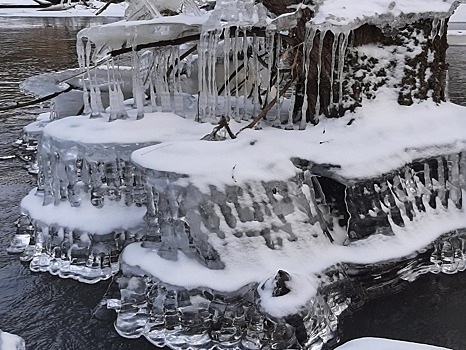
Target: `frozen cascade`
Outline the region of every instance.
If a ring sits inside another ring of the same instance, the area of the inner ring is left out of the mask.
[[[65,278],[70,277],[89,283],[93,283],[110,277],[118,271],[118,252],[130,241],[143,239],[142,219],[144,211],[141,207],[145,202],[146,198],[144,185],[141,181],[141,176],[129,161],[129,156],[133,150],[141,147],[145,143],[127,144],[83,144],[65,141],[46,136],[42,140],[38,156],[40,173],[37,190],[22,201],[22,216],[19,220],[17,231],[8,251],[17,253],[24,251],[20,260],[30,261],[30,268],[34,271],[47,271]],[[86,221],[92,222],[94,214],[102,220],[116,216],[122,219],[109,221],[108,227],[90,226]],[[50,210],[49,206],[55,206],[56,216],[47,215]],[[75,215],[74,223],[65,217]]]
[[[119,312],[115,327],[122,336],[133,338],[142,335],[158,346],[228,349],[291,348],[320,349],[334,335],[340,314],[347,308],[401,286],[426,271],[452,273],[466,269],[464,203],[466,170],[463,108],[445,102],[443,82],[447,19],[454,1],[438,1],[439,13],[427,8],[423,14],[410,13],[412,0],[402,12],[396,3],[378,2],[349,18],[342,0],[320,2],[318,6],[298,5],[279,15],[251,0],[218,0],[213,10],[199,9],[193,1],[131,0],[126,21],[84,29],[79,35],[77,44],[85,115],[55,120],[43,127],[38,156],[38,185],[21,203],[22,214],[8,252],[19,253],[32,269],[91,283],[113,276],[121,268],[116,278],[121,295],[107,298],[107,306]],[[207,142],[201,135],[212,135],[212,124],[224,119],[235,133],[276,98],[276,103],[255,130],[246,129],[234,139],[218,135],[219,142]],[[289,85],[296,76],[302,80]],[[108,91],[108,107],[103,96]]]
[[[464,179],[465,159],[463,154],[454,154],[443,157],[420,160],[392,173],[347,187],[317,173],[318,166],[309,171],[309,164],[302,160],[293,160],[304,172],[293,180],[256,184],[250,182],[223,189],[211,186],[207,193],[190,185],[184,187],[181,175],[141,168],[145,180],[157,195],[149,211],[157,216],[148,222],[150,241],[127,246],[122,256],[122,278],[118,281],[122,298],[107,300],[108,306],[119,312],[115,327],[119,333],[127,337],[144,336],[156,345],[178,349],[189,345],[195,348],[229,348],[248,349],[259,348],[265,345],[280,348],[298,346],[303,348],[318,349],[331,338],[336,328],[338,316],[353,303],[357,305],[368,298],[383,294],[387,288],[401,288],[404,282],[427,272],[441,272],[451,273],[464,270],[466,263],[464,248],[464,230],[459,230],[440,238],[433,244],[423,249],[424,253],[415,260],[410,256],[392,263],[396,267],[388,269],[386,264],[361,265],[349,263],[333,266],[319,275],[317,293],[305,300],[297,315],[278,316],[266,307],[269,299],[285,297],[295,285],[306,283],[302,276],[281,271],[264,283],[246,284],[240,289],[226,292],[205,286],[212,283],[200,279],[196,288],[177,285],[163,272],[165,261],[193,260],[190,264],[200,264],[211,270],[224,271],[223,258],[230,259],[222,246],[231,244],[231,237],[240,240],[263,239],[265,249],[279,250],[287,244],[303,244],[301,232],[313,232],[315,243],[335,240],[341,242],[341,226],[348,220],[348,230],[355,230],[363,236],[371,226],[381,230],[390,230],[408,225],[426,212],[443,210],[450,205],[461,210],[466,186]],[[367,283],[367,274],[382,273],[382,279]],[[260,223],[261,231],[247,231],[253,222]],[[369,194],[370,188],[374,188],[378,199]],[[360,239],[350,231],[350,239]],[[278,226],[275,215],[283,226]],[[369,206],[362,212],[366,201]],[[317,223],[318,231],[311,227]],[[307,288],[313,291],[312,282]],[[138,259],[143,254],[146,260]]]

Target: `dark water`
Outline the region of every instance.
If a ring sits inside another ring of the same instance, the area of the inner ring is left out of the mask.
[[[8,255],[5,250],[14,231],[14,223],[19,213],[18,206],[21,200],[34,185],[35,179],[22,169],[22,162],[14,158],[11,160],[0,160],[0,329],[20,335],[25,339],[28,350],[109,349],[154,349],[145,339],[128,340],[117,335],[113,328],[112,320],[100,321],[92,317],[92,312],[108,288],[108,282],[85,286],[74,281],[61,279],[47,274],[35,274],[19,262],[18,256]],[[21,92],[18,85],[21,81],[33,75],[77,66],[75,47],[76,34],[80,29],[97,22],[96,19],[70,19],[0,18],[0,106],[12,101],[32,99]],[[11,145],[19,135],[23,126],[33,121],[37,114],[39,107],[4,112],[0,112],[0,157],[11,154]]]
[[[0,329],[20,335],[25,339],[29,350],[106,349],[154,349],[145,339],[125,340],[115,333],[110,316],[104,321],[92,317],[93,311],[107,290],[108,282],[102,282],[95,285],[85,285],[69,280],[63,280],[47,274],[32,274],[26,266],[21,264],[17,256],[7,255],[5,251],[14,230],[13,224],[19,213],[18,203],[34,185],[34,178],[22,169],[22,163],[17,159],[0,160]],[[462,317],[466,310],[466,298],[464,294],[466,279],[464,273],[452,276],[440,275],[424,276],[396,295],[388,296],[366,303],[364,307],[341,321],[342,341],[362,336],[380,336],[422,342],[450,347],[457,350],[466,349],[466,318]],[[90,19],[42,19],[0,18],[0,106],[11,101],[29,99],[19,89],[18,84],[30,75],[76,67],[75,38],[78,30],[91,24]],[[35,119],[39,108],[29,108],[0,113],[0,157],[11,154],[11,145],[20,133],[23,126]],[[451,68],[450,95],[453,101],[466,105],[466,95],[463,90],[466,77],[466,48],[452,47],[449,52]]]

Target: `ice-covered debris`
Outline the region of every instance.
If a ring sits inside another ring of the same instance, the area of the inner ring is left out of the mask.
[[[322,25],[345,26],[355,23],[359,25],[364,23],[379,22],[385,19],[389,25],[389,18],[398,17],[402,15],[434,13],[443,13],[443,17],[448,17],[462,1],[460,0],[365,0],[359,1],[356,7],[344,0],[321,0],[312,23],[316,25]]]
[[[163,41],[170,41],[189,36],[199,34],[202,26],[208,18],[208,15],[197,16],[189,14],[180,14],[175,16],[159,17],[151,20],[135,21],[122,21],[113,23],[106,25],[92,27],[84,29],[78,34],[78,42],[87,39],[95,45],[95,50],[92,59],[96,60],[101,58],[111,51],[123,48],[129,48],[145,44]]]
[[[268,279],[260,285],[257,290],[260,297],[260,306],[270,316],[279,318],[298,313],[305,305],[309,305],[311,300],[317,293],[315,282],[304,275],[289,273],[280,269],[275,276]]]
[[[4,332],[0,330],[0,350],[25,350],[26,348],[24,339],[16,335],[10,333]]]
[[[335,350],[373,350],[375,349],[380,350],[449,350],[448,348],[440,347],[429,345],[389,339],[367,337],[363,338],[352,340],[336,348]]]
[[[244,27],[251,26],[265,26],[267,11],[261,3],[256,4],[254,0],[218,0],[214,9],[211,13],[204,29],[212,29],[217,27],[219,28],[223,26],[240,26]]]

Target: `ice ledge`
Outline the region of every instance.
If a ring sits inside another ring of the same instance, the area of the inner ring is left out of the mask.
[[[391,101],[374,101],[341,118],[322,120],[317,126],[309,127],[305,130],[292,132],[280,129],[270,128],[258,131],[245,129],[236,139],[217,142],[194,140],[179,142],[170,141],[135,151],[132,155],[133,162],[144,168],[187,175],[190,182],[201,188],[206,188],[210,185],[223,186],[250,181],[287,180],[296,174],[297,170],[290,159],[295,158],[304,159],[313,163],[325,165],[332,173],[348,182],[354,180],[372,178],[399,168],[418,159],[438,156],[443,154],[458,153],[466,149],[466,108],[449,103],[436,104],[432,102],[424,102],[408,107],[396,105]],[[232,130],[239,129],[242,125],[231,123]]]
[[[107,118],[89,118],[89,116],[78,116],[61,119],[48,124],[44,129],[44,137],[50,137],[59,140],[74,142],[81,144],[112,144],[123,143],[123,144],[152,142],[156,141],[160,142],[181,139],[199,138],[204,134],[211,131],[212,127],[210,125],[197,123],[191,120],[184,119],[173,113],[153,112],[155,113],[147,113],[144,118],[140,120],[136,120],[132,118],[116,120],[110,123]]]
[[[119,229],[130,229],[142,224],[144,215],[146,211],[146,207],[128,206],[120,201],[109,201],[101,208],[97,208],[91,204],[91,200],[84,200],[79,207],[74,207],[67,201],[61,202],[59,206],[49,205],[43,205],[43,196],[36,193],[37,189],[35,187],[21,202],[21,208],[22,212],[28,215],[40,225],[57,225],[62,227],[66,227],[72,230],[79,229],[94,234],[101,235]]]
[[[427,207],[425,213],[418,213],[414,220],[405,222],[405,227],[401,227],[391,224],[394,236],[388,236],[380,234],[370,236],[366,239],[353,242],[346,246],[333,244],[326,240],[308,242],[298,239],[294,242],[289,242],[280,250],[270,250],[261,242],[255,242],[250,239],[245,242],[241,250],[232,250],[225,260],[227,261],[225,269],[219,270],[211,270],[192,259],[188,259],[183,253],[179,252],[177,261],[166,260],[159,256],[156,249],[146,248],[140,243],[134,243],[126,247],[121,254],[121,262],[129,267],[136,267],[165,283],[189,289],[200,287],[204,287],[223,292],[231,292],[253,282],[260,283],[273,276],[277,271],[282,269],[295,274],[302,275],[318,284],[316,275],[331,266],[342,262],[358,264],[372,264],[387,260],[397,259],[407,256],[429,245],[444,233],[452,231],[466,227],[466,216],[464,210],[452,206],[448,209],[441,207],[434,209]],[[226,250],[221,253],[227,254]]]

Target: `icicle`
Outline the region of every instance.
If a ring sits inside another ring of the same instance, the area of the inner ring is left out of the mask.
[[[83,96],[83,102],[84,106],[83,110],[83,114],[89,114],[91,110],[90,108],[89,101],[89,95],[87,86],[86,82],[87,66],[85,51],[85,49],[83,39],[80,35],[77,41],[77,48],[78,62],[80,70],[84,73],[82,74]]]
[[[293,113],[296,95],[296,88],[295,84],[293,84],[291,90],[291,99],[288,114],[288,122],[286,126],[285,127],[286,130],[292,130],[294,129],[293,122]]]
[[[223,93],[224,97],[224,114],[229,117],[230,113],[230,101],[231,97],[230,96],[230,53],[231,47],[230,28],[228,27],[224,29],[223,35],[224,33],[223,52],[223,60],[224,66],[223,64],[224,74],[224,89]]]
[[[96,89],[95,84],[96,83],[93,78],[90,71],[91,59],[91,53],[92,45],[90,41],[88,40],[85,46],[85,56],[87,71],[87,75],[89,83],[90,100],[91,112],[91,118],[98,118],[102,117],[101,113],[100,113],[98,104],[97,99],[98,98]]]
[[[131,57],[132,61],[132,73],[133,95],[134,103],[137,109],[137,120],[143,119],[144,115],[144,98],[145,100],[140,73],[140,63],[137,51],[133,48]]]
[[[320,34],[318,50],[317,74],[317,89],[316,102],[314,116],[315,120],[317,120],[320,114],[320,83],[321,79],[322,61],[322,56],[323,42],[325,38],[327,31],[321,31]]]
[[[211,121],[215,121],[218,101],[217,87],[216,80],[216,73],[217,53],[218,43],[220,35],[220,30],[215,30],[211,35],[209,42],[209,67],[208,65],[209,72],[208,76],[209,82],[209,100],[208,100],[210,112],[209,117]]]
[[[105,112],[105,108],[103,106],[101,95],[101,91],[98,83],[97,70],[98,69],[94,69],[93,71],[95,86],[94,84],[95,94],[95,100],[94,102],[96,107],[95,107],[99,113],[100,114]]]
[[[152,77],[150,77],[149,80],[149,86],[150,96],[151,108],[152,112],[156,112],[157,110],[157,102],[155,88],[154,83]]]
[[[274,122],[274,126],[280,126],[281,103],[282,99],[278,96],[280,96],[280,80],[281,82],[280,73],[280,66],[281,54],[280,49],[282,46],[282,41],[280,33],[278,33],[276,43],[276,59],[275,57],[276,66],[275,64],[276,69],[276,73],[275,92],[277,100],[275,106],[276,104],[275,110],[276,108],[276,116]]]
[[[177,114],[184,117],[184,100],[181,85],[181,69],[182,65],[180,57],[179,47],[173,47],[171,55],[172,59],[172,67],[173,65],[172,73],[173,81],[174,103],[174,109]]]
[[[430,36],[432,40],[434,40],[438,33],[439,18],[434,18],[433,22],[432,23],[432,27],[431,34]]]
[[[342,32],[339,36],[339,46],[338,69],[338,73],[337,75],[339,83],[339,90],[338,105],[340,108],[343,102],[343,74],[345,58],[345,55],[348,43],[348,39],[349,33],[346,33]]]
[[[305,41],[303,44],[303,61],[305,76],[304,94],[303,101],[302,109],[301,113],[302,113],[301,117],[300,130],[305,129],[306,125],[308,105],[308,83],[309,71],[311,60],[311,54],[313,47],[314,40],[316,33],[315,29],[307,25],[306,30],[306,34]]]
[[[249,47],[246,29],[243,29],[243,49],[242,47],[243,61],[244,80],[243,87],[243,98],[242,102],[243,110],[243,114],[242,119],[244,120],[248,120],[247,109],[249,91],[248,90],[249,70],[248,47]]]
[[[206,113],[207,99],[207,90],[205,78],[206,64],[206,55],[207,47],[208,33],[202,33],[198,46],[198,81],[199,87],[198,110],[198,121],[203,122],[205,118]]]
[[[240,112],[239,107],[240,109],[239,100],[239,82],[238,73],[239,63],[238,56],[240,51],[239,34],[239,28],[236,28],[235,31],[234,45],[233,56],[233,66],[235,70],[235,78],[234,76],[235,83],[235,87],[234,85],[235,91],[235,112],[234,117],[237,122],[241,122]]]
[[[445,22],[446,22],[445,18],[441,18],[440,20],[439,37],[442,38],[444,34],[445,30]]]
[[[112,119],[116,119],[116,113],[117,109],[115,97],[114,80],[111,79],[110,75],[111,67],[113,67],[113,58],[108,61],[107,62],[107,78],[109,94],[109,107],[110,113],[109,120]]]
[[[172,110],[170,94],[169,86],[168,81],[168,69],[170,57],[170,49],[164,49],[159,51],[160,85],[156,85],[157,91],[161,97],[162,112],[171,112]]]
[[[338,38],[336,34],[337,33],[334,33],[333,38],[332,48],[331,57],[331,63],[329,75],[330,79],[330,93],[329,104],[328,108],[330,113],[332,109],[334,102],[334,93],[333,89],[334,77],[335,62],[336,52],[338,44]]]
[[[253,116],[255,116],[259,113],[260,109],[260,92],[259,88],[261,83],[261,72],[260,65],[258,57],[260,53],[260,38],[254,36],[252,46],[252,60],[253,72],[252,74],[253,78],[252,82],[253,96]],[[259,122],[256,128],[260,128]]]
[[[266,34],[266,38],[265,47],[267,54],[267,71],[268,77],[266,85],[267,102],[269,102],[269,96],[271,92],[271,73],[273,68],[274,54],[274,42],[275,32],[267,29]]]

